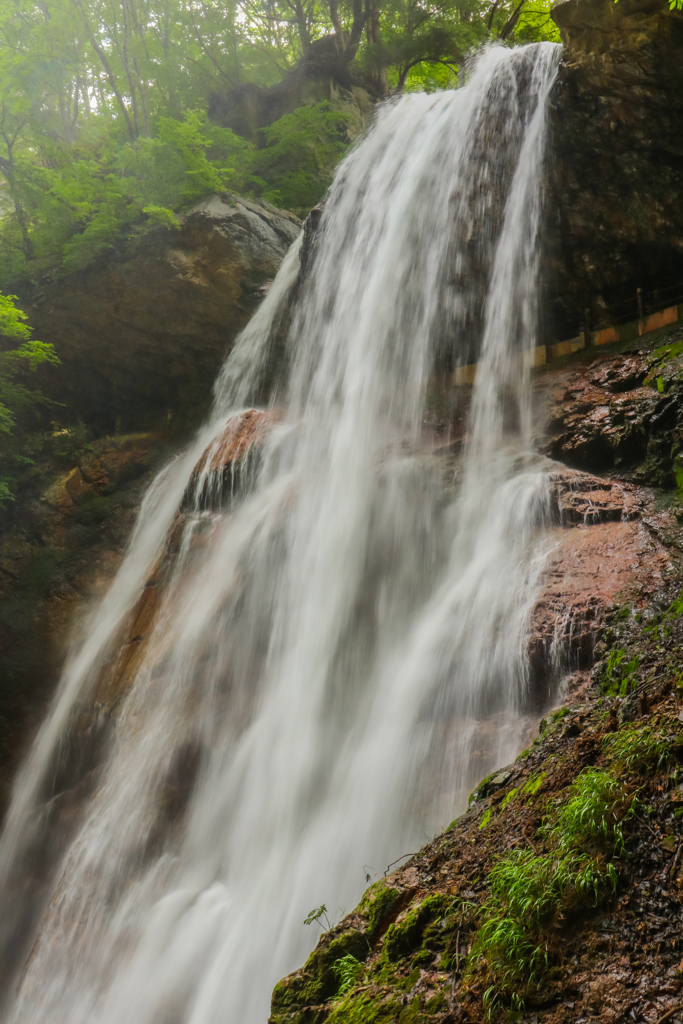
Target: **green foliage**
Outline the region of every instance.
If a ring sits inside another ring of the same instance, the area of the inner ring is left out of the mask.
[[[601,684],[602,691],[608,695],[617,695],[624,696],[637,686],[636,674],[639,666],[639,660],[637,655],[629,659],[627,650],[614,648],[610,652],[605,670],[602,675]]]
[[[332,966],[339,983],[338,995],[342,996],[350,989],[355,986],[363,970],[363,963],[359,961],[351,954],[346,954],[345,956],[336,960]]]
[[[27,315],[13,304],[16,296],[0,295],[0,332],[4,338],[22,340],[18,347],[0,351],[0,437],[4,438],[0,446],[0,463],[2,470],[0,481],[0,508],[14,499],[12,488],[13,480],[12,465],[19,463],[29,464],[31,460],[9,443],[9,438],[20,420],[26,425],[36,408],[52,404],[38,389],[26,387],[26,379],[42,365],[47,364],[57,365],[59,361],[52,345],[30,338],[30,328],[26,325]]]
[[[597,842],[610,851],[620,853],[624,845],[623,822],[632,804],[622,782],[606,770],[598,768],[587,768],[582,771],[572,785],[570,798],[561,811],[556,822],[548,827],[548,833],[559,849],[566,850],[582,847],[588,839]]]
[[[370,0],[360,11],[351,0],[327,3],[322,0],[245,0],[198,4],[185,0],[126,0],[125,4],[75,0],[0,0],[0,164],[4,199],[0,216],[0,287],[9,290],[58,270],[77,271],[117,250],[129,234],[157,225],[175,229],[177,211],[205,195],[226,190],[254,193],[304,213],[321,198],[350,139],[345,116],[322,104],[301,107],[263,130],[256,150],[252,127],[249,141],[209,122],[206,112],[211,96],[225,97],[244,87],[277,85],[323,39],[344,51],[333,59],[343,78],[349,70],[377,96],[405,89],[437,89],[457,85],[464,55],[491,38],[520,39],[555,38],[556,29],[548,17],[548,0],[527,0],[520,9],[514,0],[435,0],[427,7],[416,7],[412,0]]]
[[[252,165],[254,171],[268,185],[263,197],[275,205],[303,214],[320,201],[332,179],[334,169],[348,146],[347,130],[349,121],[348,115],[331,110],[328,101],[312,106],[302,107],[280,119],[272,125],[262,130],[267,146],[254,154]]]
[[[547,772],[543,772],[535,775],[531,775],[523,787],[522,792],[531,796],[534,796],[540,789],[547,775]]]
[[[550,10],[554,0],[533,0],[523,7],[516,27],[515,34],[517,41],[526,43],[539,42],[545,40],[560,43],[561,39],[559,30],[550,16]]]
[[[616,733],[605,736],[603,742],[609,758],[628,772],[643,770],[657,770],[664,766],[671,759],[673,752],[671,742],[659,732],[649,726],[626,726]]]
[[[335,964],[344,959],[349,966],[351,962],[345,958],[350,957],[361,963],[367,958],[369,950],[367,939],[363,933],[354,929],[349,929],[328,941],[330,935],[326,935],[312,952],[303,968],[295,974],[277,984],[273,992],[271,1020],[292,1021],[292,1008],[299,1006],[316,1006],[333,998],[338,994],[340,979]]]
[[[610,859],[624,848],[623,823],[632,812],[633,802],[622,783],[608,772],[592,768],[583,771],[573,783],[567,800],[554,818],[550,816],[542,832],[552,847],[549,853],[538,854],[530,850],[516,850],[496,863],[489,874],[490,895],[483,908],[484,917],[469,959],[469,971],[483,973],[491,983],[487,989],[485,1003],[490,1009],[503,998],[515,1009],[522,1009],[524,994],[543,985],[549,965],[552,926],[570,911],[597,904],[605,892],[616,889],[616,871]]]
[[[304,925],[309,925],[316,922],[320,924],[322,928],[321,919],[324,917],[328,930],[329,930],[331,926],[328,918],[326,905],[324,904],[319,907],[311,910],[304,921]]]
[[[23,311],[15,306],[14,301],[18,297],[12,296],[0,295],[0,335],[12,338],[21,338],[29,341],[31,332],[26,322],[28,318],[27,314]]]

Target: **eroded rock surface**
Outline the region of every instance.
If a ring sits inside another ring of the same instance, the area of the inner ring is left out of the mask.
[[[660,536],[676,525],[670,511],[655,509],[655,496],[651,490],[578,472],[562,471],[553,475],[551,482],[560,523],[548,536],[549,549],[542,576],[539,600],[534,610],[529,645],[532,663],[537,674],[546,679],[569,667],[580,668],[590,667],[602,628],[615,606],[644,607],[666,584],[674,572],[674,562]]]
[[[537,379],[538,394],[547,396],[544,416],[539,428],[539,449],[545,454],[574,466],[596,472],[609,472],[626,480],[668,488],[676,485],[677,475],[683,467],[683,329],[659,332],[632,351],[606,354],[598,350],[571,364],[564,370],[549,369]]]

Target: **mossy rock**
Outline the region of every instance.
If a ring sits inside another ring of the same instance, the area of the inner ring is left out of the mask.
[[[336,1005],[327,1018],[327,1024],[395,1024],[416,1024],[420,1021],[426,1021],[430,1019],[420,1013],[421,1003],[419,998],[415,998],[405,1007],[395,998],[388,997],[386,992],[381,991],[349,996]]]
[[[358,929],[349,929],[340,933],[330,932],[322,936],[318,945],[310,955],[303,968],[279,982],[273,993],[270,1018],[271,1024],[314,1024],[326,1016],[326,1012],[316,1010],[337,994],[339,983],[333,965],[339,959],[350,954],[360,961],[365,961],[370,950],[367,936]]]
[[[397,961],[414,953],[422,944],[427,926],[433,922],[435,918],[440,917],[445,900],[443,896],[437,894],[430,896],[408,913],[404,921],[390,925],[384,939],[384,957],[390,961]]]
[[[372,941],[382,932],[382,926],[397,908],[401,899],[400,891],[389,886],[385,880],[381,879],[367,889],[356,912],[367,920],[367,935]]]

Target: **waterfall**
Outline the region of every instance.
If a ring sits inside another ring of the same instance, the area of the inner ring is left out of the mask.
[[[72,653],[52,709],[17,781],[0,848],[4,1021],[27,1024],[250,1024],[266,1020],[273,983],[300,963],[318,936],[302,920],[322,902],[334,918],[353,908],[370,878],[447,826],[480,776],[517,754],[531,704],[525,638],[540,566],[537,543],[549,514],[544,468],[531,453],[527,354],[537,343],[538,262],[547,108],[560,48],[546,43],[517,48],[488,47],[472,62],[466,85],[455,91],[410,95],[382,104],[371,128],[340,165],[301,282],[298,278],[300,239],[293,247],[261,308],[241,336],[217,381],[214,414],[189,449],[164,469],[149,491],[119,576],[91,620],[86,642]],[[446,387],[456,365],[474,361],[480,361],[474,389]]]

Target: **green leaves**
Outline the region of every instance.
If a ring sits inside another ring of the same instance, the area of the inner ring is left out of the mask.
[[[347,114],[332,110],[328,101],[312,106],[302,107],[280,119],[262,131],[267,146],[253,154],[252,169],[265,183],[264,198],[275,204],[304,215],[320,201],[331,181],[334,169],[348,147],[349,140],[347,132],[350,118]]]
[[[606,891],[616,889],[617,875],[612,859],[624,849],[623,823],[633,814],[633,800],[622,782],[605,769],[587,768],[573,782],[567,800],[557,812],[553,804],[549,809],[549,818],[542,830],[551,847],[548,853],[538,854],[531,850],[515,850],[495,864],[489,875],[490,895],[483,908],[484,918],[470,957],[470,970],[483,970],[494,983],[487,989],[487,1005],[492,1006],[503,997],[519,1001],[527,989],[542,986],[549,963],[549,942],[553,927],[570,911],[585,902],[596,905]]]
[[[327,913],[327,909],[325,903],[319,907],[311,910],[304,921],[304,925],[309,925],[316,922],[320,923],[320,919],[324,917],[329,929],[330,925]]]
[[[7,337],[29,339],[31,334],[31,330],[26,323],[28,317],[26,313],[14,305],[15,296],[3,295],[0,294],[0,334]]]
[[[605,769],[595,768],[585,768],[572,784],[570,798],[562,809],[555,824],[549,827],[549,835],[557,844],[560,849],[568,851],[585,845],[587,840],[599,841],[607,851],[620,853],[624,845],[623,821],[630,811],[632,800],[623,783]]]
[[[15,430],[18,417],[33,410],[38,406],[51,404],[40,391],[26,387],[24,380],[27,373],[33,373],[43,364],[58,365],[59,361],[52,345],[30,338],[30,329],[25,322],[28,316],[14,305],[15,296],[0,295],[0,335],[12,339],[23,339],[19,347],[0,352],[0,436],[8,436]],[[10,480],[4,477],[0,482],[0,508],[13,498]]]
[[[336,960],[333,964],[333,970],[339,983],[337,995],[341,996],[355,986],[363,970],[364,965],[351,954],[348,954]]]

